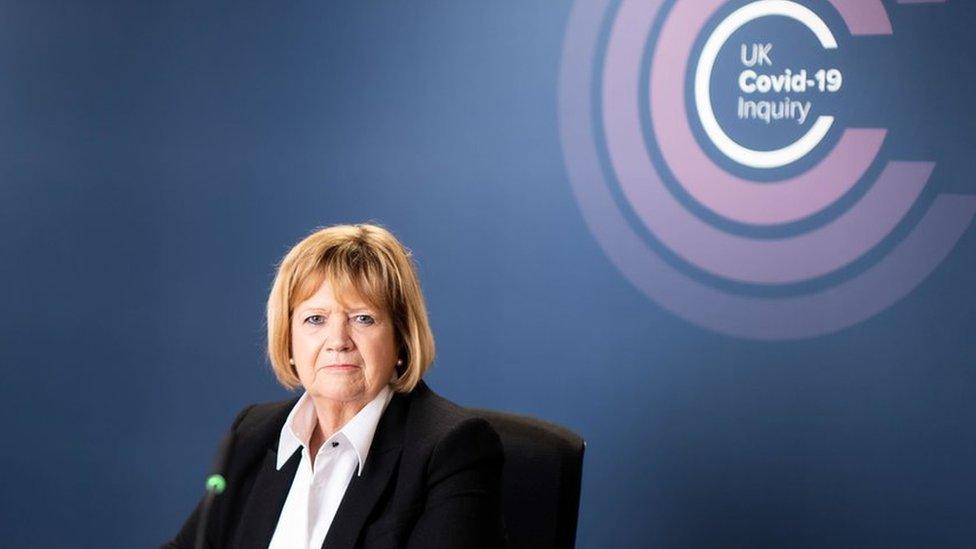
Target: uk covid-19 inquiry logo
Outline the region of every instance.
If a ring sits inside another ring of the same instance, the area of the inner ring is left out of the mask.
[[[830,333],[872,317],[909,293],[947,257],[976,214],[976,196],[925,192],[936,163],[899,158],[888,144],[898,127],[883,113],[870,113],[871,97],[879,92],[882,77],[897,81],[897,65],[871,66],[850,52],[878,47],[880,37],[897,38],[882,0],[757,0],[577,0],[570,15],[562,55],[559,86],[559,119],[564,158],[573,191],[590,231],[618,269],[650,299],[691,323],[725,334],[752,339],[798,339]],[[907,4],[939,4],[931,0],[901,0],[893,9],[919,10]]]

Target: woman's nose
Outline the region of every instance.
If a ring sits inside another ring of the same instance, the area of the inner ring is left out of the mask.
[[[326,350],[341,352],[350,349],[352,345],[349,332],[350,328],[345,317],[333,314],[327,323],[324,343]]]

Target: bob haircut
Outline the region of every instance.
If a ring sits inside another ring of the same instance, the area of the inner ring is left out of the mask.
[[[370,224],[337,225],[316,230],[293,247],[280,262],[267,303],[267,322],[268,354],[272,368],[279,382],[289,390],[301,386],[295,366],[291,364],[291,323],[294,306],[313,295],[324,281],[328,281],[340,302],[343,296],[358,295],[370,305],[386,312],[392,320],[399,359],[404,363],[397,367],[398,378],[390,385],[396,392],[411,392],[433,362],[435,349],[424,300],[410,252],[385,228]]]

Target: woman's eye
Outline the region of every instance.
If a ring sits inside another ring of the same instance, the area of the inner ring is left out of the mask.
[[[324,315],[311,315],[305,319],[305,322],[311,324],[316,325],[324,323]]]
[[[375,323],[375,321],[373,317],[369,315],[365,314],[359,314],[353,316],[353,320],[358,324],[365,325],[371,325]]]

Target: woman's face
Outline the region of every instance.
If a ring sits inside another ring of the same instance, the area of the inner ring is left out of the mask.
[[[329,399],[338,403],[356,403],[364,405],[373,399],[391,379],[398,359],[392,320],[386,312],[370,306],[356,294],[343,296],[344,307],[337,300],[327,279],[313,295],[295,306],[291,322],[291,346],[298,376],[302,384],[312,397]]]

